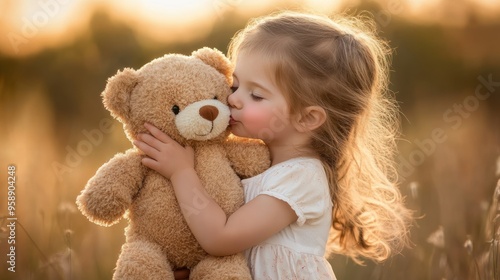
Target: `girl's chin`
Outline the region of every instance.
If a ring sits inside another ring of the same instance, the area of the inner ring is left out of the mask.
[[[238,128],[237,124],[233,124],[235,125],[230,125],[230,127],[229,131],[234,135],[239,137],[243,137],[248,138],[248,137],[249,136],[244,133],[239,129]]]
[[[230,125],[229,127],[229,131],[233,134],[237,136],[239,136],[239,134],[240,134],[238,129],[237,129],[235,125]]]

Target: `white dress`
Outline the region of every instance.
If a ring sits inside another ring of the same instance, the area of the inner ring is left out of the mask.
[[[283,162],[273,166],[264,172],[254,177],[242,180],[245,194],[245,203],[260,195],[268,195],[287,202],[295,212],[298,217],[297,221],[282,230],[262,243],[250,249],[248,249],[245,253],[254,280],[283,280],[302,279],[306,280],[321,279],[336,279],[331,266],[324,256],[326,243],[331,225],[332,215],[332,207],[326,174],[320,161],[313,158],[300,157]]]

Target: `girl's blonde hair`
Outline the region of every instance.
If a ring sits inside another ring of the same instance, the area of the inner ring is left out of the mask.
[[[399,252],[408,242],[408,231],[412,213],[405,207],[400,193],[396,185],[397,176],[393,161],[396,146],[395,141],[398,130],[398,109],[388,89],[388,78],[390,49],[386,43],[375,36],[373,22],[366,18],[341,18],[333,20],[327,17],[293,12],[282,12],[278,14],[256,19],[234,36],[229,47],[229,56],[234,62],[239,52],[257,52],[265,57],[274,71],[276,84],[284,92],[292,114],[301,112],[303,108],[313,105],[320,105],[327,113],[327,121],[313,133],[312,146],[320,156],[328,177],[333,206],[333,221],[329,244],[329,251],[344,254],[361,263],[361,256],[382,262],[395,252]]]

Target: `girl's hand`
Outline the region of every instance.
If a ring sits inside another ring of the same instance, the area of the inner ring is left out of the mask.
[[[165,177],[170,179],[173,174],[185,169],[194,168],[194,150],[190,147],[183,147],[157,128],[150,124],[146,123],[144,127],[152,134],[139,134],[137,141],[134,141],[134,145],[146,154],[147,156],[142,159],[142,163],[146,166],[158,172]]]

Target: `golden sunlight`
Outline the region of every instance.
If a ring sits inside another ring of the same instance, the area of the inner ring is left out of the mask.
[[[391,169],[407,205],[417,218],[411,229],[411,245],[385,262],[390,265],[371,263],[361,267],[340,254],[332,254],[329,260],[338,279],[363,280],[369,275],[408,280],[439,279],[499,279],[500,267],[497,257],[500,251],[500,152],[500,94],[500,0],[104,0],[0,0],[0,148],[0,235],[0,279],[111,279],[125,238],[124,229],[129,224],[125,218],[112,227],[101,227],[89,221],[76,206],[76,199],[99,168],[115,155],[133,147],[119,121],[114,119],[103,103],[102,93],[115,73],[128,67],[136,69],[165,54],[187,53],[204,46],[226,51],[231,38],[252,19],[287,10],[321,13],[328,16],[366,16],[391,50],[389,94],[396,102],[400,123],[393,129],[398,130],[397,153],[393,154],[395,166]],[[350,69],[340,69],[331,75],[345,75]],[[365,36],[361,32],[349,40]],[[442,240],[434,241],[436,231]]]
[[[119,13],[124,13],[132,18],[137,18],[149,22],[162,24],[171,23],[182,25],[191,23],[208,17],[215,12],[213,9],[213,0],[189,0],[177,1],[155,0],[129,1],[112,0],[107,2],[112,4],[112,9]]]
[[[53,0],[37,1],[38,2],[27,1],[11,2],[7,1],[3,6],[5,14],[0,19],[0,30],[8,40],[0,41],[0,51],[15,55],[26,55],[37,51],[44,48],[60,44],[69,41],[78,35],[77,29],[81,28],[91,14],[90,6],[85,1]]]
[[[328,14],[333,12],[339,9],[343,1],[338,0],[334,1],[313,0],[307,0],[305,4],[305,9],[307,9],[311,11],[319,12]]]
[[[28,55],[48,47],[53,47],[70,42],[87,30],[90,18],[97,9],[103,9],[109,13],[113,19],[124,23],[135,29],[138,35],[165,42],[174,40],[178,42],[193,40],[208,33],[216,22],[223,20],[227,12],[246,17],[261,14],[276,9],[289,9],[302,8],[306,10],[328,14],[362,1],[330,0],[296,0],[292,1],[278,0],[271,1],[265,0],[246,1],[242,0],[129,0],[125,1],[115,0],[103,1],[93,0],[51,0],[29,1],[1,0],[0,7],[2,14],[0,21],[0,31],[4,36],[4,40],[0,40],[0,52],[15,56]],[[497,17],[500,4],[497,0],[467,0],[456,3],[442,0],[373,0],[381,5],[381,11],[386,17],[395,15],[402,16],[421,22],[439,22],[447,24],[462,24],[467,21],[468,12],[472,6],[485,18]]]
[[[146,34],[160,40],[166,40],[174,38],[180,41],[189,40],[204,32],[211,27],[211,21],[216,15],[216,8],[213,0],[189,0],[177,1],[155,0],[127,1],[112,0],[107,2],[109,9],[113,16],[123,21],[128,23],[133,27],[139,29],[139,34]]]

